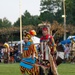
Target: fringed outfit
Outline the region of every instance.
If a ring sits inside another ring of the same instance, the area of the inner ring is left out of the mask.
[[[46,49],[45,53],[43,54],[44,56],[43,58],[44,60],[46,59],[46,55],[48,55],[48,54],[45,54],[47,50],[47,48],[44,48],[45,47],[44,45],[45,44],[46,46],[47,47],[47,45],[49,46],[50,49],[50,52],[53,55],[55,50],[57,50],[55,49],[55,43],[53,37],[48,34],[46,36],[43,36],[40,38],[40,42],[43,43],[43,48]],[[47,53],[49,53],[47,52]],[[46,43],[46,44],[45,43]]]
[[[56,61],[54,59],[55,45],[55,43],[53,37],[51,35],[47,34],[46,36],[42,36],[40,40],[41,44],[41,48],[42,46],[41,51],[43,52],[41,52],[43,56],[42,59],[42,63],[47,60],[49,61],[46,65],[47,67],[49,63],[49,69],[51,69],[50,73],[53,73],[49,75],[57,75],[57,72],[55,63]],[[44,65],[45,65],[45,64],[44,63]]]

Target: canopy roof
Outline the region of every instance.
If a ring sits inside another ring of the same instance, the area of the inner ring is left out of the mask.
[[[59,42],[62,44],[70,44],[72,41],[72,39],[75,40],[75,37],[71,37],[73,38],[70,38],[66,40]]]

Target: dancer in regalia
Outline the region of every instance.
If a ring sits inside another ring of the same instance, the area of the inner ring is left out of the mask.
[[[49,71],[50,70],[48,75],[57,75],[56,64],[56,59],[54,57],[56,49],[56,47],[55,49],[56,45],[54,39],[52,35],[48,34],[48,29],[45,25],[42,29],[43,36],[40,38],[40,42],[41,46],[40,45],[41,49],[42,62],[41,61],[39,62],[43,63],[44,66],[49,67]],[[45,62],[48,61],[48,63]]]
[[[36,61],[37,51],[35,46],[31,41],[30,42],[31,38],[29,34],[26,34],[24,37],[24,41],[25,43],[23,49],[23,54],[22,55],[23,57],[20,63],[20,69],[23,75],[38,75],[38,66],[35,66]]]
[[[54,39],[52,35],[48,34],[48,28],[47,27],[43,27],[42,29],[42,33],[43,35],[40,39],[41,44],[42,43],[47,43],[46,44],[46,48],[48,43],[49,47],[50,45],[51,54],[54,55],[55,49],[56,43],[55,45]],[[43,57],[44,61],[46,58],[48,61],[47,55],[45,53],[47,52],[45,52]],[[43,53],[45,51],[44,49]],[[43,45],[45,46],[44,44]]]

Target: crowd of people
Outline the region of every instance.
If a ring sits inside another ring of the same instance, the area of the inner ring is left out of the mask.
[[[11,45],[10,47],[8,43],[5,43],[1,45],[0,48],[0,62],[9,63],[21,62],[20,61],[20,59],[18,49],[18,45],[16,44],[12,47]]]
[[[70,44],[65,44],[64,47],[64,61],[70,63],[75,63],[75,43],[74,45],[75,42],[71,42]]]

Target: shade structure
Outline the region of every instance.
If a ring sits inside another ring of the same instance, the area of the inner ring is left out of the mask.
[[[75,40],[75,37],[71,38],[60,42],[62,44],[70,44],[71,43],[71,39]]]

